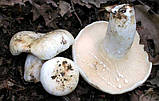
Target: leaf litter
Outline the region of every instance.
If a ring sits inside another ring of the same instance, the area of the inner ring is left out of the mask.
[[[149,53],[150,59],[153,63],[155,65],[159,64],[159,55],[158,57],[159,51],[159,39],[158,41],[159,37],[159,15],[157,14],[150,13],[146,7],[142,5],[137,5],[136,7],[135,5],[136,16],[137,26],[138,24],[137,30],[139,33],[141,37],[141,43],[145,45],[145,50]]]
[[[68,30],[72,33],[75,38],[78,32],[85,26],[90,23],[97,20],[109,20],[104,16],[110,16],[104,11],[100,11],[100,7],[104,4],[109,5],[109,2],[114,2],[110,0],[72,0],[68,1],[64,0],[57,1],[59,0],[1,0],[0,3],[0,37],[1,41],[0,46],[0,62],[1,66],[0,71],[0,100],[27,100],[31,101],[36,100],[51,100],[53,99],[57,101],[102,101],[158,101],[158,89],[159,84],[158,80],[159,76],[158,69],[158,59],[155,57],[159,57],[158,53],[159,47],[158,40],[158,15],[150,12],[146,7],[146,10],[143,6],[139,7],[136,7],[137,14],[136,12],[137,23],[137,29],[140,35],[141,43],[145,45],[145,49],[149,54],[153,62],[157,66],[153,66],[155,71],[156,72],[152,72],[150,78],[142,86],[131,92],[119,95],[111,95],[102,92],[92,87],[88,84],[80,77],[80,81],[76,90],[72,93],[66,96],[62,97],[58,97],[52,96],[45,92],[42,88],[40,83],[36,84],[25,82],[22,76],[24,72],[23,68],[26,56],[26,54],[22,54],[18,56],[13,56],[10,54],[8,46],[10,38],[17,32],[23,30],[31,30],[39,32],[44,32],[52,30],[59,28],[64,28]],[[65,56],[72,59],[71,52],[71,48],[58,56]],[[134,0],[129,1],[134,2]]]

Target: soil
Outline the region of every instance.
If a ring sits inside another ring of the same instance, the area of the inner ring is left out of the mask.
[[[73,36],[76,37],[79,31],[85,26],[95,21],[102,20],[108,20],[108,12],[101,9],[106,5],[119,4],[129,1],[125,0],[121,0],[113,1],[102,4],[100,8],[98,8],[94,5],[90,4],[82,4],[69,1],[64,1],[68,3],[71,8],[68,12],[64,14],[64,16],[60,15],[60,10],[58,4],[58,0],[54,0],[57,6],[50,3],[42,2],[34,0],[36,4],[40,5],[40,7],[46,12],[38,11],[38,6],[36,6],[27,0],[24,4],[17,3],[5,5],[0,5],[0,101],[151,101],[149,100],[140,100],[141,95],[146,96],[150,94],[158,94],[158,88],[157,84],[153,84],[149,81],[156,77],[158,69],[158,65],[154,66],[151,74],[148,80],[141,86],[130,92],[124,94],[118,95],[111,95],[100,91],[96,89],[91,86],[80,77],[79,83],[76,89],[70,94],[66,96],[58,97],[49,94],[45,91],[40,83],[31,83],[24,81],[23,75],[24,73],[24,65],[27,53],[23,53],[17,56],[12,55],[9,50],[9,43],[12,36],[16,33],[20,31],[24,31],[28,30],[32,31],[45,33],[57,29],[65,29],[72,33]],[[72,51],[71,47],[64,52],[61,53],[57,56],[62,56],[67,58],[72,59]],[[146,1],[142,1],[152,7],[153,11],[157,13],[158,11],[157,4],[154,4],[154,0]],[[51,10],[51,21],[48,17],[49,14],[45,11]],[[130,2],[135,5],[140,3],[138,2]],[[13,0],[5,0],[8,2]],[[157,101],[156,99],[152,101]],[[81,1],[77,0],[75,1]],[[48,1],[50,0],[45,0]],[[136,0],[131,0],[134,1]]]

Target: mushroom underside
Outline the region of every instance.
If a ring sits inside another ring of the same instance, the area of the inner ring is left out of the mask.
[[[75,40],[75,42],[73,45],[73,57],[75,62],[78,66],[79,67],[80,73],[85,80],[90,84],[96,88],[108,93],[113,94],[120,94],[134,89],[140,85],[144,82],[145,82],[149,75],[151,70],[152,65],[151,62],[149,62],[147,53],[144,50],[144,46],[139,44],[139,40],[140,40],[139,36],[137,32],[136,33],[133,44],[129,51],[124,57],[120,58],[110,58],[103,47],[104,46],[103,44],[104,38],[106,34],[108,22],[104,21],[99,21],[89,25],[82,30],[81,30],[79,34]]]

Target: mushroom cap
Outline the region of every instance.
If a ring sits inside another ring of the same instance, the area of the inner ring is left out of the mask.
[[[152,66],[152,62],[149,62],[147,53],[144,50],[144,46],[139,44],[140,39],[138,34],[137,31],[132,46],[128,52],[124,57],[120,58],[113,58],[109,56],[110,55],[106,53],[104,48],[103,47],[103,41],[106,35],[108,22],[104,21],[97,21],[87,26],[81,30],[76,38],[74,43],[73,46],[73,58],[76,64],[78,65],[80,73],[85,80],[91,85],[100,90],[107,93],[114,94],[119,94],[127,92],[132,90],[144,83],[148,77],[151,71]]]
[[[38,57],[39,58],[43,60],[47,60],[50,59],[55,56],[61,52],[62,52],[69,48],[71,44],[72,45],[74,41],[74,39],[70,32],[66,31],[67,30],[57,29],[59,30],[52,31],[48,33],[44,36],[38,39],[34,42],[31,45],[31,53]]]
[[[10,51],[12,54],[13,55],[18,55],[22,52],[25,52],[30,51],[30,44],[37,39],[43,36],[44,34],[32,32],[33,31],[22,31],[17,33],[11,38],[10,45]]]
[[[42,60],[41,60],[38,58],[30,54],[28,54],[28,55],[25,62],[24,71],[24,80],[28,82],[35,82],[35,83],[40,81],[40,73],[42,65]]]
[[[40,75],[40,80],[45,90],[49,93],[53,95],[60,96],[66,95],[72,92],[76,87],[78,83],[79,77],[79,72],[77,66],[72,60],[66,58],[60,57],[56,57],[54,58],[50,60],[49,60],[43,64]]]

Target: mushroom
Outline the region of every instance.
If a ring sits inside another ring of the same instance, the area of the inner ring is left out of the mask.
[[[29,54],[28,55],[25,62],[24,71],[24,80],[28,82],[35,82],[35,83],[40,81],[40,73],[42,65],[42,60],[41,60],[33,55]]]
[[[147,53],[144,50],[144,46],[139,44],[140,39],[138,34],[136,31],[136,22],[135,17],[134,8],[128,4],[123,4],[121,5],[113,6],[105,8],[110,11],[109,23],[105,21],[98,21],[91,24],[82,29],[77,36],[73,45],[73,58],[76,64],[78,65],[80,73],[85,80],[91,85],[100,90],[107,93],[114,94],[119,94],[127,92],[132,90],[144,83],[150,74],[152,66],[152,62],[149,62]]]
[[[59,29],[60,30],[56,30],[48,33],[44,36],[38,39],[31,44],[31,53],[43,60],[47,60],[50,59],[60,53],[64,51],[70,47],[70,45],[72,45],[74,41],[74,39],[70,32],[69,32],[65,30]]]
[[[43,36],[44,35],[46,34],[31,32],[33,31],[21,31],[17,33],[11,38],[10,45],[10,51],[12,54],[13,55],[18,55],[22,52],[29,52],[30,50],[30,44],[36,40],[37,39]]]
[[[70,32],[67,31],[62,29],[57,29],[59,30],[56,30],[49,32],[45,34],[39,33],[36,34],[35,32],[27,31],[23,31],[18,33],[13,36],[10,42],[10,50],[13,55],[18,55],[22,52],[32,53],[34,55],[43,60],[46,60],[50,59],[55,56],[61,52],[62,52],[69,48],[69,46],[73,44],[74,40],[74,39]]]
[[[76,87],[78,83],[79,77],[79,72],[77,67],[75,63],[71,60],[66,58],[61,57],[57,57],[52,59],[44,63],[41,69],[40,76],[40,80],[45,90],[49,93],[53,95],[60,96],[66,95],[72,92]]]

